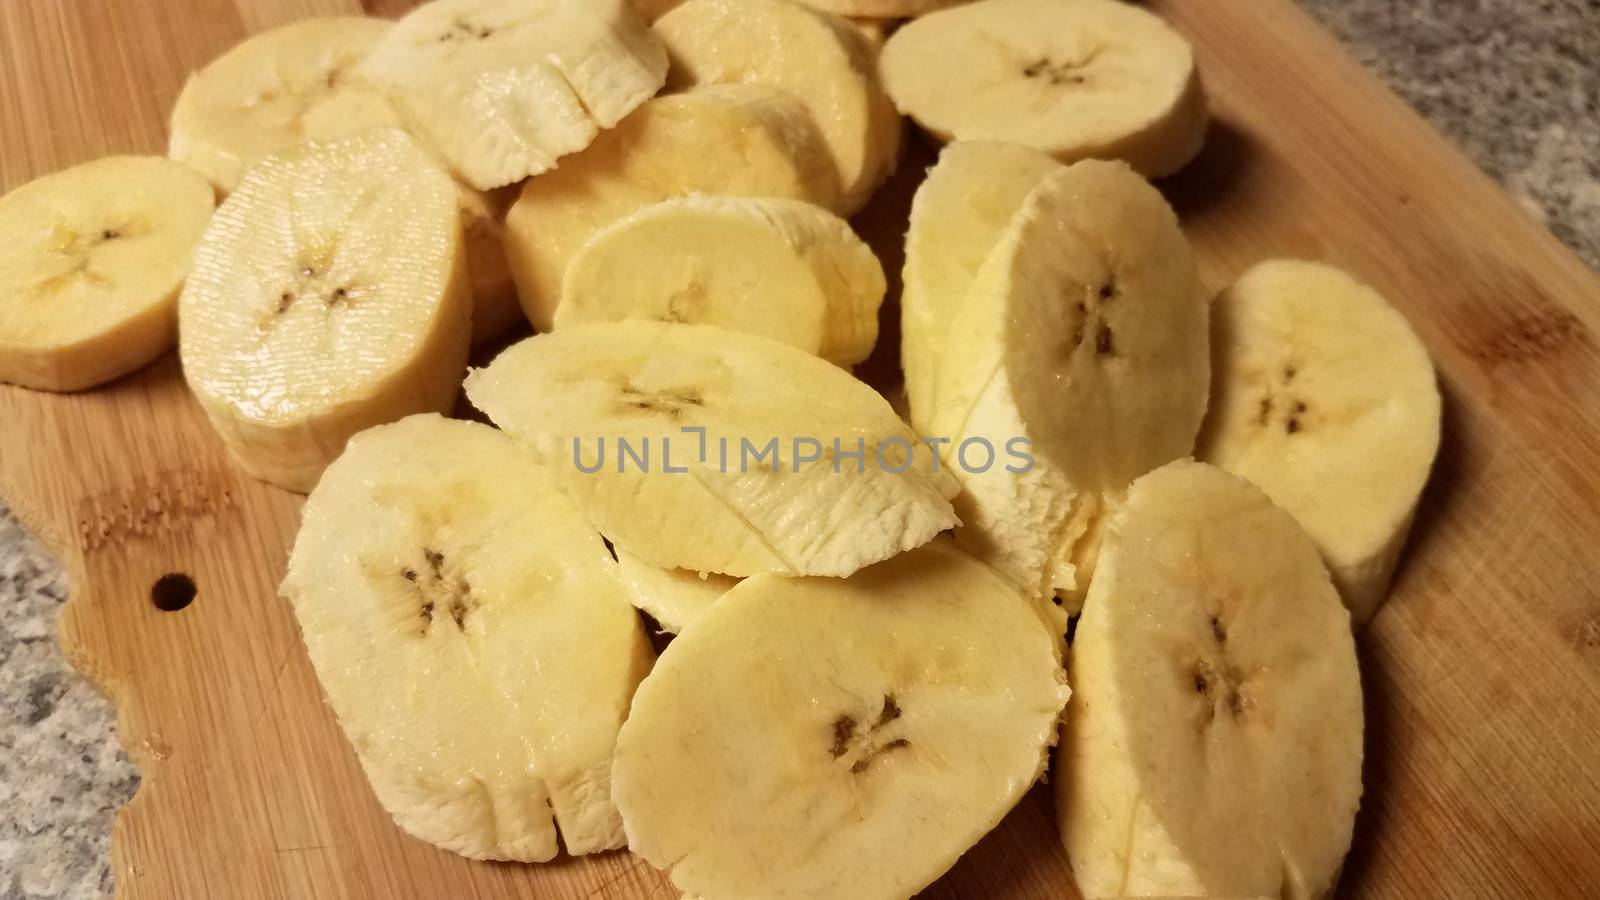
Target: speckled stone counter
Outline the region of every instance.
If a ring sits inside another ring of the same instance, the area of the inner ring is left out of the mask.
[[[1589,0],[1301,0],[1375,70],[1525,204],[1528,210],[1595,267],[1600,269],[1600,6]],[[55,642],[55,621],[66,594],[65,577],[39,544],[26,535],[0,501],[0,705],[0,900],[99,897],[110,891],[109,832],[114,810],[133,794],[138,777],[114,740],[114,716],[105,702],[65,664]]]

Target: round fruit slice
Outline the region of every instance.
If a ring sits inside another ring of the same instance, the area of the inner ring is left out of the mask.
[[[486,426],[425,415],[363,432],[331,467],[308,499],[281,592],[292,604],[319,680],[381,803],[406,832],[471,858],[545,862],[558,854],[557,825],[566,850],[577,855],[623,846],[624,836],[608,787],[615,740],[636,686],[651,665],[650,645],[623,592],[604,544],[533,459],[502,434]]]
[[[893,172],[900,148],[902,122],[878,81],[875,51],[864,36],[846,21],[781,0],[688,0],[659,19],[653,28],[667,46],[673,64],[667,80],[669,89],[728,82],[765,84],[789,92],[805,105],[827,144],[839,176],[842,195],[837,211],[846,216],[860,209],[875,189]]]
[[[696,617],[738,583],[739,579],[713,574],[703,574],[688,570],[662,568],[646,562],[623,548],[615,547],[615,552],[621,577],[634,606],[650,615],[665,633],[679,634]]]
[[[604,227],[652,203],[693,194],[798,199],[829,206],[838,198],[838,181],[826,148],[800,101],[773,88],[753,85],[716,85],[651,100],[614,129],[604,132],[588,150],[564,160],[561,167],[527,183],[507,216],[506,250],[524,309],[537,330],[550,331],[560,297],[564,272],[575,253]]]
[[[657,566],[745,577],[759,573],[840,576],[924,543],[956,523],[948,500],[956,485],[879,395],[833,364],[774,341],[710,326],[629,321],[569,327],[521,342],[467,378],[467,396],[499,426],[534,447],[610,541]]]
[[[1213,354],[1215,373],[1210,410],[1197,446],[1197,456],[1251,481],[1297,518],[1318,547],[1356,623],[1366,622],[1383,600],[1440,442],[1441,404],[1434,371],[1426,350],[1403,317],[1376,292],[1338,269],[1310,262],[1270,261],[1252,268],[1213,303]]]
[[[665,52],[642,18],[623,0],[433,0],[420,6],[400,20],[360,67],[363,75],[395,92],[408,123],[452,166],[461,179],[481,190],[504,186],[555,167],[558,158],[588,147],[600,130],[614,126],[661,87],[668,67]]]
[[[50,391],[75,391],[99,385],[144,366],[171,348],[176,340],[176,299],[214,206],[213,191],[203,178],[186,166],[160,158],[124,156],[97,160],[30,181],[0,198],[0,381]]]
[[[984,567],[943,543],[934,543],[840,580],[751,577],[724,596],[670,645],[640,689],[618,741],[613,788],[632,850],[660,869],[686,894],[708,900],[742,900],[753,897],[817,900],[903,900],[935,880],[1011,809],[1040,774],[1068,691],[1053,652],[1054,641],[1025,600]]]
[[[1294,520],[1251,484],[1212,467],[1184,459],[1135,481],[1126,503],[1112,516],[1094,580],[1076,630],[1071,657],[1072,696],[1061,743],[1057,819],[1083,896],[1257,894],[1311,900],[1330,892],[1349,844],[1361,793],[1363,714],[1359,675],[1349,621],[1314,547]]]
[[[1121,159],[1151,179],[1177,171],[1199,152],[1209,118],[1190,46],[1159,17],[1120,0],[982,0],[927,15],[898,29],[883,49],[881,67],[885,86],[899,109],[941,140],[1002,140],[1028,145],[1069,163],[1088,158]]]
[[[186,379],[237,462],[250,474],[291,490],[307,491],[353,433],[416,412],[449,410],[465,367],[471,319],[456,184],[400,130],[380,129],[349,140],[301,145],[255,165],[219,211],[201,241],[179,305],[181,355]]]
[[[249,37],[191,76],[178,97],[171,116],[169,156],[197,168],[224,194],[234,190],[250,164],[306,140],[332,140],[352,136],[375,127],[399,127],[400,119],[384,93],[356,72],[357,66],[394,26],[388,21],[358,17],[309,18]]]
[[[983,141],[951,143],[941,153],[913,198],[905,247],[905,264],[903,272],[901,357],[911,424],[926,433],[933,425],[938,367],[943,358],[951,321],[963,303],[979,269],[1033,189],[1043,178],[1062,167],[1049,156],[1020,145]]]
[[[1135,477],[1190,452],[1204,411],[1208,386],[1207,304],[1190,247],[1160,193],[1120,162],[1085,161],[1045,176],[989,255],[949,327],[952,340],[940,360],[934,433],[950,439],[953,466],[965,489],[959,506],[964,544],[1028,590],[1043,595],[1053,588],[1080,597],[1093,566],[1096,523]],[[988,457],[974,449],[960,466],[962,447],[975,440],[1009,450],[1016,439],[1026,441],[1032,463],[996,464],[974,471]]]
[[[887,286],[878,259],[842,219],[812,204],[791,200],[694,197],[660,202],[610,226],[586,243],[567,269],[555,326],[632,319],[708,324],[769,337],[847,367],[867,358],[876,340],[878,309]]]

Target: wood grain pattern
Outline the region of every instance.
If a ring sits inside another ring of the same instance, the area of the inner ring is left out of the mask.
[[[1287,0],[1167,0],[1152,3],[1195,41],[1219,122],[1200,161],[1163,186],[1186,221],[1210,284],[1220,287],[1255,259],[1282,254],[1324,259],[1359,273],[1400,305],[1434,353],[1446,395],[1445,445],[1392,600],[1360,639],[1368,702],[1368,791],[1343,889],[1347,896],[1393,898],[1579,897],[1600,885],[1600,638],[1600,282]],[[117,701],[121,738],[145,776],[142,788],[115,823],[114,862],[119,895],[130,898],[641,898],[674,896],[662,877],[624,852],[536,867],[471,863],[403,836],[378,808],[322,700],[287,606],[275,597],[301,499],[247,479],[230,466],[170,358],[96,393],[56,397],[0,386],[0,491],[68,566],[73,596],[61,622],[61,644],[73,662]],[[111,151],[162,152],[165,115],[186,73],[249,32],[308,15],[362,11],[340,0],[5,0],[0,5],[0,188]],[[1044,795],[1039,790],[925,896],[940,898],[1059,898],[1075,896]],[[197,601],[181,612],[159,612],[148,599],[152,582],[166,572],[188,572],[199,586]],[[876,227],[895,234],[894,212],[880,210]]]

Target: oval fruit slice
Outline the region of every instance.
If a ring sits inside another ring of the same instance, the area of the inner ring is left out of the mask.
[[[1067,691],[1055,656],[1053,639],[1024,599],[987,569],[944,543],[935,543],[861,571],[846,580],[751,577],[725,595],[670,645],[639,690],[618,742],[613,788],[632,850],[660,869],[687,895],[712,900],[742,900],[753,897],[819,900],[903,900],[935,880],[1012,808],[1041,773]]]
[[[1071,655],[1071,697],[1056,779],[1059,825],[1083,896],[1256,894],[1313,900],[1331,891],[1350,841],[1361,792],[1363,717],[1360,681],[1349,619],[1311,542],[1293,519],[1251,484],[1212,467],[1184,459],[1135,481],[1126,502],[1110,519],[1101,556],[1077,629]]]
[[[636,685],[651,665],[651,649],[601,540],[533,459],[502,434],[485,426],[427,415],[413,417],[357,435],[308,498],[281,592],[292,604],[318,678],[380,801],[402,828],[423,840],[472,858],[545,862],[558,854],[557,827],[567,851],[578,855],[623,846],[620,818],[610,799],[610,768],[617,733]]]
[[[497,425],[535,448],[610,541],[655,565],[744,577],[760,573],[840,576],[926,542],[956,522],[947,499],[956,487],[881,396],[834,365],[775,341],[710,326],[631,321],[568,327],[515,345],[467,379],[468,396]]]
[[[1068,163],[1088,158],[1121,159],[1149,178],[1175,173],[1199,152],[1209,119],[1190,45],[1156,15],[1120,0],[983,0],[923,16],[895,32],[883,49],[881,66],[885,86],[899,109],[941,140],[998,140],[1031,146]]]
[[[252,36],[215,59],[188,79],[171,114],[169,156],[197,168],[224,194],[235,189],[246,170],[257,161],[306,140],[333,140],[352,136],[375,127],[400,127],[400,118],[385,95],[355,70],[394,25],[388,21],[350,16],[307,19]]]
[[[879,261],[843,220],[813,204],[791,200],[695,197],[660,202],[610,226],[585,244],[567,269],[555,326],[632,319],[708,324],[773,338],[846,367],[867,358],[877,337],[877,313],[887,287]]]
[[[862,208],[873,191],[895,170],[903,124],[877,79],[876,53],[865,37],[845,20],[781,0],[688,0],[660,18],[653,28],[667,46],[672,61],[668,89],[720,83],[752,83],[768,85],[790,93],[804,104],[825,140],[838,174],[843,196],[836,210],[846,216]]]
[[[838,180],[824,144],[802,103],[775,88],[747,85],[716,85],[651,100],[616,128],[602,134],[590,148],[563,161],[561,167],[528,182],[507,216],[506,250],[523,307],[537,330],[551,330],[567,265],[581,247],[606,226],[652,203],[693,194],[798,199],[829,206],[838,198]]]
[[[0,198],[0,380],[40,390],[73,391],[94,387],[140,368],[169,350],[176,341],[176,300],[214,206],[214,192],[202,177],[184,165],[155,157],[118,156],[97,160],[30,181]]]
[[[642,18],[623,0],[431,0],[403,17],[361,65],[361,74],[395,93],[409,125],[447,161],[461,179],[482,191],[507,185],[555,167],[557,159],[587,147],[601,130],[614,126],[661,87],[668,67],[665,52]]]
[[[1098,521],[1136,476],[1190,452],[1206,405],[1208,374],[1206,301],[1192,254],[1172,211],[1158,192],[1121,162],[1082,161],[1047,176],[1035,188],[984,264],[950,325],[951,340],[939,365],[935,429],[958,458],[966,442],[982,439],[999,454],[1016,439],[1027,441],[1032,465],[1003,456],[982,472],[973,470],[987,455],[973,450],[962,465],[951,464],[965,489],[958,506],[964,545],[1036,595],[1060,590],[1079,600],[1092,570]]]
[[[353,433],[418,412],[450,409],[465,366],[471,317],[456,184],[401,131],[381,129],[343,142],[303,144],[254,166],[214,218],[196,251],[194,269],[180,299],[181,353],[185,377],[236,461],[257,478],[294,490],[307,491]]]
[[[1213,380],[1211,406],[1197,446],[1197,456],[1251,481],[1297,518],[1318,547],[1356,623],[1366,622],[1384,598],[1440,442],[1441,404],[1434,371],[1426,350],[1403,317],[1377,292],[1335,268],[1310,262],[1270,261],[1253,267],[1213,303]]]
[[[976,274],[1034,188],[1046,176],[1062,166],[1047,155],[1020,145],[986,141],[952,143],[946,146],[914,195],[905,242],[905,264],[903,272],[901,357],[911,424],[926,434],[933,426],[937,372],[945,351],[951,321],[965,301]]]

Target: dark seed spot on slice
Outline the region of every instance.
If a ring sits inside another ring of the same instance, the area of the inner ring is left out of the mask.
[[[886,695],[884,699],[883,706],[876,725],[880,727],[899,718],[902,714],[902,711],[898,705],[893,695]]]
[[[1257,419],[1258,424],[1265,425],[1269,420],[1273,407],[1273,400],[1269,397],[1264,397],[1260,402]]]
[[[464,621],[466,616],[469,611],[464,595],[453,598],[450,604],[450,613],[452,618],[459,630],[464,630]],[[466,586],[464,581],[461,586],[464,590]]]
[[[1300,422],[1298,418],[1290,417],[1287,421],[1285,427],[1287,433],[1292,435],[1300,431]]]
[[[444,557],[442,553],[433,549],[424,548],[424,556],[433,574],[436,578],[442,576],[442,569],[444,561]]]
[[[1308,409],[1306,402],[1295,402],[1293,409],[1294,413],[1305,413]]]
[[[1103,301],[1112,299],[1116,295],[1117,291],[1113,282],[1109,281],[1101,285],[1098,292],[1099,299]]]
[[[408,581],[414,583],[416,582],[418,575],[416,571],[408,566],[401,569],[401,576]]]
[[[349,296],[349,290],[342,286],[335,289],[331,294],[328,300],[328,305],[331,306],[346,301]]]
[[[909,740],[901,738],[885,744],[881,752],[906,748],[910,746]]]
[[[1283,377],[1285,382],[1289,382],[1293,380],[1298,373],[1295,366],[1290,365],[1285,367],[1283,371]]]
[[[1227,638],[1227,634],[1220,621],[1219,617],[1213,615],[1210,620],[1213,636],[1217,643],[1225,643]]]
[[[102,231],[101,238],[104,241],[109,241],[118,239],[123,236],[120,230],[113,228],[109,228]]]
[[[1096,339],[1096,343],[1095,347],[1097,354],[1104,355],[1109,355],[1114,354],[1113,334],[1110,326],[1102,323]]]
[[[830,749],[831,756],[836,759],[842,756],[847,752],[849,743],[855,734],[856,723],[854,719],[847,715],[841,715],[833,722],[833,743]]]
[[[423,603],[420,610],[423,618],[427,624],[431,624],[434,617],[435,603],[430,600]],[[426,630],[426,623],[423,628]]]
[[[1244,699],[1238,689],[1236,688],[1230,691],[1228,699],[1228,704],[1230,712],[1235,716],[1239,716],[1244,712],[1246,704]]]
[[[291,307],[294,301],[294,295],[290,292],[286,291],[280,294],[278,304],[275,310],[276,314],[283,314]]]

